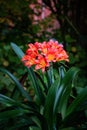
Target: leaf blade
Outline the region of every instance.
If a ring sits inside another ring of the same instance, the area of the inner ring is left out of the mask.
[[[15,76],[11,74],[8,70],[1,68],[0,67],[0,71],[8,75],[13,81],[16,85],[17,87],[20,91],[23,96],[27,98],[28,101],[31,101],[31,97],[29,95],[24,89],[20,82],[15,78],[17,77],[13,77]]]
[[[23,51],[18,47],[15,43],[11,42],[11,46],[14,51],[19,58],[21,59],[24,55]]]
[[[85,87],[76,98],[72,103],[67,110],[66,115],[67,116],[73,112],[73,111],[78,110],[78,109],[80,106],[81,105],[87,100],[87,87]],[[83,106],[82,105],[82,107],[83,107]],[[80,109],[81,109],[81,108],[80,107]]]

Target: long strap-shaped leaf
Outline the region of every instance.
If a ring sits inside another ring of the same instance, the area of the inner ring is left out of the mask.
[[[39,84],[38,81],[38,80],[32,68],[30,68],[29,70],[28,68],[29,75],[31,79],[32,84],[40,101],[40,103],[42,103],[43,105],[44,101],[44,94],[43,94]],[[24,53],[22,51],[16,44],[12,43],[11,44],[12,48],[16,54],[20,59],[23,57]]]
[[[62,118],[64,118],[66,114],[66,110],[69,96],[70,96],[71,91],[72,87],[72,84],[74,80],[75,79],[77,74],[79,71],[79,69],[74,67],[70,68],[72,69],[68,69],[70,70],[67,72],[62,80],[60,87],[62,88],[62,91],[60,99],[59,106],[58,106],[60,111],[62,115]]]
[[[53,67],[52,62],[49,68],[46,72],[46,74],[48,85],[48,90],[53,82],[54,84],[54,76],[53,71]]]
[[[30,117],[28,118],[33,118],[33,119],[36,118],[40,120],[39,121],[37,120],[36,122],[36,119],[34,120],[33,120],[38,126],[38,122],[41,123],[42,129],[42,130],[46,130],[47,126],[46,121],[43,116],[39,113],[38,112],[35,108],[34,110],[34,107],[31,106],[34,105],[32,106],[36,105],[32,102],[31,103],[33,104],[28,105],[26,105],[22,103],[15,101],[15,100],[8,97],[2,94],[0,94],[0,103],[4,104],[9,107],[6,108],[10,108],[10,110],[8,109],[4,109],[4,111],[0,113],[0,121],[5,119],[14,118],[17,116],[23,116],[23,114],[27,114],[27,118]],[[16,107],[11,107],[14,106]]]
[[[27,98],[28,101],[31,101],[31,97],[29,95],[24,89],[20,82],[15,78],[17,77],[13,77],[15,76],[5,69],[1,68],[0,68],[0,71],[6,74],[13,80],[17,87],[20,91],[22,95],[26,98]]]
[[[14,117],[23,115],[24,113],[28,113],[30,112],[22,109],[15,109],[13,110],[8,110],[0,113],[0,120],[2,120],[10,118],[14,118]]]
[[[0,94],[0,103],[5,104],[7,106],[17,105],[17,102],[14,102],[16,101],[2,94]]]
[[[13,99],[2,94],[0,94],[0,103],[3,104],[8,107],[9,105],[9,107],[14,106],[18,107],[29,110],[30,111],[36,111],[37,109],[37,105],[33,102],[29,102],[28,101],[29,105],[27,105],[23,103],[21,103]]]
[[[56,121],[53,111],[54,103],[57,89],[58,89],[60,81],[60,79],[57,79],[51,86],[49,89],[46,99],[44,110],[44,115],[47,121],[48,125],[49,128],[47,129],[52,130],[56,130],[56,123],[55,119]]]
[[[11,42],[11,46],[14,51],[19,58],[21,59],[24,55],[23,51],[18,47],[15,43]]]
[[[87,101],[87,87],[85,87],[81,92],[72,103],[69,107],[66,112],[66,116],[67,116],[73,112],[79,109],[84,109],[85,107],[84,108],[82,104],[86,101]],[[87,104],[83,104],[86,106],[87,108]]]
[[[44,98],[45,100],[44,93],[42,91],[38,82],[38,80],[32,68],[28,69],[29,74],[32,84],[37,95],[41,104],[44,104]]]
[[[49,126],[51,130],[51,126],[53,130],[54,129],[53,127],[57,126],[55,125],[56,123],[56,116],[59,111],[60,114],[60,110],[61,108],[63,113],[64,112],[63,114],[65,115],[65,110],[64,110],[67,105],[66,98],[68,99],[68,97],[70,93],[72,81],[76,74],[77,74],[78,70],[77,68],[72,67],[66,74],[63,79],[61,83],[59,82],[61,81],[55,81],[54,83],[49,90],[46,100],[46,103],[44,111],[45,114],[44,114],[49,123],[50,126]]]

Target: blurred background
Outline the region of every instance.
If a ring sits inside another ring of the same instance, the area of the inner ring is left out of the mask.
[[[87,0],[12,0],[0,0],[0,67],[6,68],[7,69],[17,77],[20,79],[23,74],[23,69],[24,69],[22,64],[18,58],[14,53],[11,47],[11,42],[15,43],[25,52],[28,43],[34,43],[35,41],[39,41],[39,42],[51,39],[53,38],[57,40],[64,45],[64,47],[67,51],[69,55],[70,59],[69,67],[74,66],[78,67],[81,69],[80,76],[79,80],[80,80],[79,84],[83,87],[87,82],[87,71],[86,73],[87,65]],[[10,87],[9,89],[9,84],[11,87],[12,81],[6,76],[4,76],[0,71],[0,91],[5,94],[8,89],[8,93],[11,92],[12,88]]]

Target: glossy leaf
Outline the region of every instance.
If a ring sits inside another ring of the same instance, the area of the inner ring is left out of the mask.
[[[52,62],[49,68],[46,72],[47,79],[48,83],[48,90],[49,88],[50,87],[53,82],[54,84],[54,76],[53,72],[54,74],[53,69]]]
[[[63,119],[65,115],[65,110],[66,112],[65,108],[67,107],[67,103],[66,98],[68,101],[68,97],[69,97],[72,85],[70,84],[72,84],[72,80],[73,80],[78,71],[78,69],[76,68],[71,68],[65,75],[61,83],[60,80],[56,79],[58,80],[52,84],[51,88],[49,89],[48,94],[46,100],[45,111],[44,109],[45,116],[47,119],[49,123],[51,129],[51,127],[54,127],[54,125],[56,122],[56,116],[58,112],[60,113],[61,111],[62,117]]]
[[[56,94],[56,92],[58,89],[60,81],[60,79],[57,79],[52,85],[49,90],[47,95],[44,109],[44,115],[46,119],[49,126],[49,129],[52,130],[53,130],[53,129],[55,126],[55,119],[56,121],[55,117],[55,113],[53,112],[53,108]]]
[[[11,46],[12,48],[19,58],[21,59],[24,55],[23,51],[14,43],[12,41]]]
[[[6,106],[14,106],[19,107],[23,109],[29,110],[30,111],[34,111],[34,108],[36,112],[37,109],[37,105],[33,102],[28,102],[29,105],[23,104],[25,103],[21,103],[17,101],[16,101],[13,99],[2,94],[0,94],[0,103],[5,105]]]
[[[15,75],[13,75],[8,71],[6,69],[0,68],[0,71],[8,75],[14,82],[21,93],[28,101],[31,101],[31,97],[29,95],[24,89],[20,82],[16,79],[17,78],[13,76]]]
[[[85,87],[76,98],[72,103],[67,110],[66,115],[67,116],[73,112],[74,111],[78,110],[79,109],[83,109],[83,105],[82,105],[86,100],[87,102],[87,87]]]
[[[66,71],[64,67],[62,66],[60,66],[59,69],[59,75],[62,81],[63,77],[64,78]]]
[[[74,79],[76,79],[76,76],[79,71],[79,69],[74,67],[73,67],[67,71],[63,79],[62,79],[60,87],[62,88],[62,94],[60,100],[59,106],[57,107],[59,107],[59,111],[61,111],[62,117],[63,119],[66,113],[66,111],[69,95],[70,97],[72,86],[72,82],[73,84]]]
[[[32,85],[34,88],[38,98],[39,98],[40,103],[42,103],[43,105],[44,101],[44,94],[43,94],[39,84],[38,85],[38,80],[32,68],[29,68],[27,69],[32,83]],[[24,53],[22,51],[16,44],[12,43],[11,44],[12,48],[16,54],[20,59],[23,57]]]
[[[0,94],[0,103],[5,104],[5,105],[10,106],[15,104],[15,100],[12,99],[4,95]]]
[[[13,117],[24,115],[22,114],[27,113],[25,110],[17,109],[13,110],[8,110],[0,113],[0,120],[2,120],[10,118],[15,118]]]
[[[43,78],[45,77],[46,79],[46,77],[41,75],[41,73],[39,73],[35,72],[36,75],[42,85],[42,88],[46,95],[48,90],[47,88],[48,88],[46,83],[45,80],[47,80]]]
[[[35,73],[31,67],[30,69],[28,69],[29,74],[31,82],[32,82],[32,85],[38,98],[39,98],[40,104],[44,104],[44,98],[45,100],[44,94],[41,88],[37,78],[35,74]]]

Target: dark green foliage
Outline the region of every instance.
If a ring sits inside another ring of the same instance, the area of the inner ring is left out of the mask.
[[[32,89],[33,91],[34,89],[35,93],[32,98],[28,92],[27,91],[28,88],[24,89],[24,85],[19,82],[10,72],[5,69],[0,68],[1,72],[6,74],[12,79],[16,86],[16,90],[18,89],[17,93],[15,93],[15,96],[18,92],[19,94],[21,93],[23,97],[20,100],[19,96],[12,98],[13,96],[9,96],[9,97],[3,94],[0,94],[0,103],[2,107],[0,111],[0,129],[13,130],[17,129],[18,130],[22,129],[29,130],[74,130],[87,129],[87,87],[84,86],[80,92],[76,95],[73,90],[75,89],[77,92],[77,88],[79,91],[79,86],[76,86],[76,75],[78,74],[79,70],[78,68],[73,67],[69,69],[67,69],[62,65],[63,66],[59,66],[59,70],[55,67],[54,69],[54,66],[50,68],[52,70],[47,71],[47,75],[45,72],[44,75],[45,78],[41,79],[43,77],[39,71],[38,73],[40,74],[34,73],[33,68],[27,69],[26,67],[27,73],[28,71],[29,79],[27,80],[30,80]],[[22,51],[18,46],[13,43],[11,45],[13,49],[20,59],[24,55]],[[13,90],[13,94],[14,96],[14,91]],[[47,85],[50,84],[51,82],[51,85]]]

